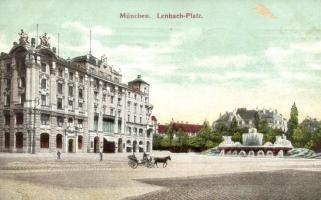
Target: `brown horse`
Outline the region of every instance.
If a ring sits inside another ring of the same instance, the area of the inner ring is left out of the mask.
[[[156,165],[157,167],[158,169],[158,167],[157,163],[163,163],[163,167],[164,169],[167,165],[167,160],[171,160],[171,157],[169,156],[165,156],[167,157],[158,158],[160,157],[154,157],[154,165]]]

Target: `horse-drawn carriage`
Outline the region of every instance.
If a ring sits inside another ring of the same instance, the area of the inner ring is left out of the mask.
[[[171,158],[170,156],[162,157],[163,158],[158,157],[154,157],[154,163],[152,162],[153,158],[152,157],[148,158],[148,156],[144,153],[143,159],[142,160],[138,160],[136,156],[134,154],[129,156],[128,157],[129,160],[128,163],[129,166],[134,169],[138,167],[137,166],[141,165],[142,166],[146,166],[144,167],[150,168],[154,167],[156,165],[158,167],[157,163],[163,163],[163,167],[164,169],[167,165],[167,161],[170,160],[171,160]]]

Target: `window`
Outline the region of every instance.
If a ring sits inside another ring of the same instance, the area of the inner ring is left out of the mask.
[[[46,89],[46,79],[42,79],[41,82],[41,89]]]
[[[139,136],[143,136],[143,129],[139,129]]]
[[[11,79],[6,79],[6,89],[10,90],[11,86]]]
[[[94,92],[94,97],[97,101],[98,97],[98,92]]]
[[[78,106],[79,108],[83,108],[83,103],[79,102],[78,101]]]
[[[128,135],[131,135],[131,127],[128,127],[128,131],[127,129]]]
[[[128,96],[130,99],[130,94],[132,93],[128,92]]]
[[[46,105],[46,95],[41,95],[41,104],[42,106]]]
[[[26,78],[22,77],[18,79],[18,87],[19,87],[22,88],[20,87],[25,87],[25,79]]]
[[[47,148],[48,150],[49,146],[49,134],[45,133],[42,133],[40,136],[40,148]]]
[[[140,105],[140,113],[142,113],[143,107],[143,105]]]
[[[118,105],[121,105],[121,98],[118,98]]]
[[[103,101],[106,101],[106,95],[104,93],[103,97]]]
[[[25,101],[25,93],[22,93],[20,96],[20,104],[23,104]]]
[[[23,124],[23,113],[16,113],[16,124],[19,125]]]
[[[69,86],[69,96],[72,97],[73,97],[73,86]]]
[[[114,109],[112,107],[110,110],[110,115],[114,115]]]
[[[130,121],[130,114],[128,114],[128,121]]]
[[[5,134],[5,148],[9,148],[10,146],[10,134],[11,133],[7,132]]]
[[[83,76],[81,74],[79,77],[79,82],[82,83],[83,83]]]
[[[130,108],[131,102],[129,100],[127,103],[128,110],[130,110]]]
[[[134,128],[134,134],[137,135],[137,128]]]
[[[44,125],[49,125],[49,123],[50,115],[48,114],[41,114],[41,124]]]
[[[69,100],[68,103],[70,109],[73,109],[73,101],[71,100]]]
[[[10,114],[5,114],[5,124],[6,126],[10,126]]]
[[[114,97],[112,95],[111,97],[111,104],[113,104],[113,101]]]
[[[23,148],[23,133],[21,132],[17,132],[16,135],[16,148]]]
[[[134,123],[136,123],[136,116],[134,116]]]
[[[63,69],[58,69],[58,75],[59,77],[63,77]]]
[[[71,72],[69,72],[69,80],[73,80],[73,73]]]
[[[6,100],[5,98],[6,102],[5,100],[5,106],[9,106],[10,104],[10,95],[6,95]]]
[[[63,84],[62,83],[58,83],[57,88],[58,94],[63,94]]]
[[[78,119],[78,128],[82,129],[83,127],[83,120],[82,119]]]
[[[60,116],[58,116],[57,119],[57,123],[58,127],[63,127],[64,122],[64,118]]]
[[[41,70],[42,72],[46,72],[46,64],[45,63],[41,63]]]
[[[134,106],[134,111],[136,114],[137,110],[137,103],[135,103]]]
[[[140,124],[142,124],[142,117],[140,117]]]
[[[73,126],[73,118],[68,118],[68,126],[71,127]]]
[[[62,102],[62,98],[58,98],[57,101],[57,108],[59,109],[63,109]]]
[[[61,150],[62,146],[62,135],[61,134],[57,134],[56,139],[56,148],[60,148]]]
[[[94,119],[94,131],[97,131],[98,129],[98,116],[95,116]]]
[[[9,72],[10,72],[11,66],[11,64],[9,62],[6,66],[6,71]]]
[[[78,93],[79,98],[81,98],[82,100],[83,96],[83,91],[84,90],[80,89],[78,91],[79,95]]]
[[[114,123],[112,120],[108,119],[105,119],[104,117],[103,122],[103,130],[104,132],[113,133]]]
[[[134,96],[134,99],[138,98],[137,97],[136,93]]]

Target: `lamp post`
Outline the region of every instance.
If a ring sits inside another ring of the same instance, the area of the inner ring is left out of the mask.
[[[39,98],[37,97],[33,100],[30,101],[34,102],[34,105],[33,110],[34,114],[33,129],[33,133],[32,148],[32,154],[35,154],[36,153],[35,149],[36,143],[36,132],[35,128],[36,120],[36,101],[38,106],[39,104]]]

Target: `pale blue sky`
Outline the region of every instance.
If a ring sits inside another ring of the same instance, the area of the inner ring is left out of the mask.
[[[37,23],[40,33],[46,32],[51,36],[51,46],[57,46],[57,34],[60,33],[60,55],[66,58],[89,53],[89,28],[93,31],[92,53],[98,57],[106,53],[110,64],[116,68],[120,68],[124,76],[124,82],[131,80],[139,73],[151,86],[151,101],[154,105],[154,114],[163,123],[168,122],[172,117],[176,120],[201,123],[205,118],[211,121],[215,120],[221,112],[230,111],[238,107],[277,109],[287,117],[292,103],[296,100],[301,119],[308,116],[321,118],[320,108],[321,91],[321,1],[241,1],[177,1],[146,1],[142,0],[128,1],[71,1],[30,1],[1,0],[0,5],[0,50],[8,52],[13,42],[18,40],[18,33],[22,27],[31,37],[35,36]],[[202,19],[156,19],[157,13],[165,13],[192,12],[202,14]],[[119,19],[120,12],[149,14],[151,19]]]

